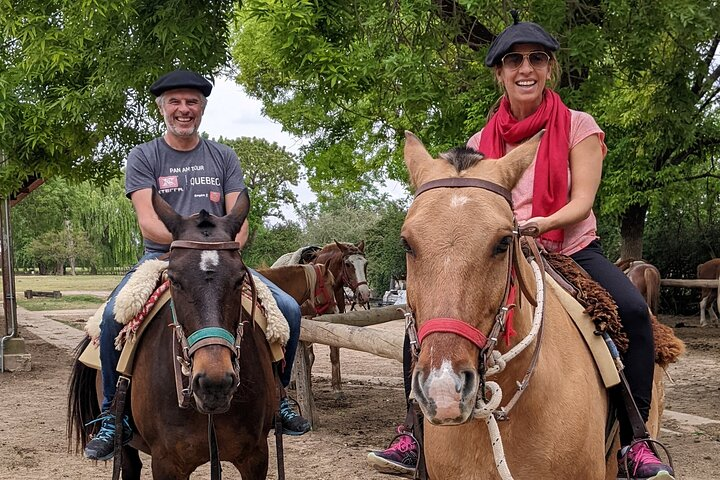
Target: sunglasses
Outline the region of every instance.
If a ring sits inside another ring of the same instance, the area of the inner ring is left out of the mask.
[[[509,69],[514,70],[520,68],[523,63],[525,58],[527,58],[531,66],[537,69],[546,67],[549,63],[550,57],[545,51],[534,51],[527,53],[512,52],[503,56],[501,60],[503,66]]]

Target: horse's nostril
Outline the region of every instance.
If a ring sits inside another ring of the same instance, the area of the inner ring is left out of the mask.
[[[478,385],[478,379],[476,371],[469,369],[470,370],[465,370],[461,373],[463,382],[462,383],[462,389],[461,394],[463,399],[470,397],[474,397],[476,393]]]

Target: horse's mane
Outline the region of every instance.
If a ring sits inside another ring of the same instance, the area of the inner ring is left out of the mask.
[[[461,172],[475,165],[485,157],[485,155],[471,148],[460,146],[462,147],[455,147],[444,153],[440,154],[440,158],[446,161],[451,165],[455,167],[458,172]]]

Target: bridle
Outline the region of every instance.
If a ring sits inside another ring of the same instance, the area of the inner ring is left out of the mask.
[[[407,331],[409,336],[412,352],[416,360],[419,356],[422,342],[427,336],[436,333],[451,333],[466,339],[479,348],[478,369],[481,384],[480,395],[484,403],[488,402],[485,385],[489,367],[500,354],[494,351],[501,334],[505,334],[507,341],[513,332],[511,323],[513,311],[520,302],[521,296],[517,295],[517,285],[524,296],[534,307],[538,305],[523,277],[520,273],[519,257],[522,253],[520,243],[520,236],[535,236],[538,230],[534,225],[521,230],[513,213],[513,239],[508,250],[508,264],[503,297],[495,316],[493,325],[487,335],[476,328],[460,319],[443,317],[427,319],[418,331],[412,308],[408,299],[408,310],[405,314]],[[442,178],[425,183],[416,191],[415,199],[425,192],[437,188],[479,188],[497,194],[506,200],[512,212],[513,205],[511,192],[498,184],[485,180],[473,178]],[[531,364],[516,397],[523,391],[537,363],[542,329],[540,328]],[[536,261],[543,262],[533,240],[528,242]],[[506,419],[508,409],[492,412],[499,419]]]
[[[368,285],[368,281],[363,281],[351,280],[351,278],[357,279],[357,274],[356,269],[354,277],[351,277],[347,264],[345,263],[345,259],[351,256],[356,255],[363,257],[367,260],[365,254],[358,250],[343,255],[340,261],[342,266],[337,280],[337,284],[349,287],[352,291],[355,297],[357,297],[357,292],[360,286],[364,285]],[[346,301],[350,300],[343,288],[343,297]],[[355,299],[352,299],[352,307],[356,303]]]
[[[220,345],[231,350],[233,357],[233,367],[238,379],[240,367],[240,350],[243,333],[243,322],[239,320],[236,332],[231,332],[222,327],[206,327],[199,329],[186,337],[182,326],[178,321],[174,302],[171,297],[170,303],[175,334],[182,356],[177,358],[181,365],[183,374],[187,377],[191,376],[193,356],[199,349],[212,345]],[[240,244],[234,241],[222,242],[204,242],[184,240],[176,240],[171,243],[170,250],[177,249],[216,250],[233,250],[239,252]],[[188,387],[182,390],[183,396],[189,401],[192,397],[192,382],[188,382]],[[255,292],[252,276],[246,266],[244,266],[247,278],[254,296]],[[255,304],[253,300],[253,309]]]

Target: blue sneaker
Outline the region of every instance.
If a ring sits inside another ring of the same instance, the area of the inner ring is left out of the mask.
[[[109,412],[103,412],[97,419],[87,424],[88,425],[98,422],[101,422],[100,430],[96,433],[84,449],[84,456],[89,459],[94,460],[101,460],[103,461],[111,459],[114,455],[115,421],[115,415]],[[123,423],[122,434],[123,438],[122,445],[126,445],[131,441],[133,433],[129,423],[127,415],[124,415],[122,425]]]
[[[308,432],[311,428],[310,423],[303,417],[294,411],[287,396],[285,396],[280,401],[280,417],[282,422],[283,434],[294,436],[299,436]]]

